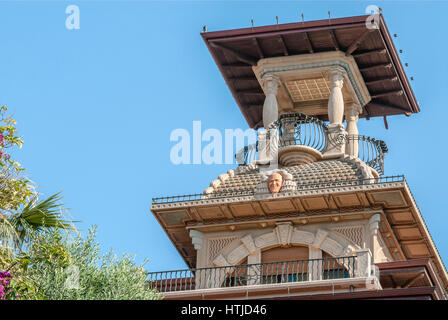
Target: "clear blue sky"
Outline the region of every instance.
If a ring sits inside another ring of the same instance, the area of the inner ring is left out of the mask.
[[[152,271],[184,268],[184,263],[149,210],[152,197],[202,192],[218,175],[235,166],[228,165],[173,165],[170,161],[170,132],[177,128],[191,129],[193,120],[201,120],[203,129],[248,128],[242,116],[200,35],[203,25],[207,25],[209,31],[247,27],[253,17],[256,26],[273,24],[277,15],[280,23],[296,22],[303,11],[306,20],[325,19],[330,9],[332,17],[363,15],[367,5],[374,4],[381,7],[390,32],[399,35],[394,39],[397,49],[402,49],[401,60],[409,64],[405,71],[416,80],[411,83],[422,111],[408,118],[404,116],[388,117],[389,130],[385,130],[382,118],[359,122],[360,133],[385,140],[390,150],[385,161],[385,175],[405,174],[430,231],[443,259],[447,261],[448,249],[446,197],[447,165],[446,119],[448,115],[446,101],[448,65],[446,58],[446,18],[448,3],[444,1],[350,1],[228,2],[84,1],[0,1],[0,104],[6,104],[18,122],[19,132],[25,141],[24,148],[14,156],[27,168],[27,174],[39,187],[39,191],[45,196],[62,191],[73,218],[82,221],[78,226],[85,232],[91,224],[98,224],[98,237],[104,251],[112,247],[119,253],[125,252],[137,255],[137,262],[149,257],[147,269]],[[65,26],[65,7],[74,3],[80,7],[80,30],[68,30]]]

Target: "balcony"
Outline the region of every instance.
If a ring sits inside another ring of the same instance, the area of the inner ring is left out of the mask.
[[[267,292],[287,290],[289,292],[296,290],[304,293],[317,292],[323,292],[330,287],[334,290],[346,290],[379,288],[377,275],[372,271],[369,250],[360,250],[355,256],[314,259],[239,265],[229,266],[154,272],[148,274],[150,287],[159,291],[168,299],[190,298],[197,295],[219,298],[229,295],[233,297],[241,292],[254,297],[264,296]]]
[[[357,157],[371,167],[381,176],[384,174],[384,156],[388,151],[387,147],[384,141],[362,135],[352,134],[340,134],[330,138],[328,127],[324,122],[316,118],[299,113],[293,114],[284,114],[267,129],[266,137],[264,141],[260,141],[245,147],[235,155],[238,164],[243,165],[247,165],[266,156],[266,149],[268,153],[273,149],[277,149],[279,160],[282,163],[282,155],[283,151],[294,146],[300,146],[313,149],[319,152],[319,154],[327,152],[331,148],[340,147],[345,144],[345,155]],[[275,141],[275,143],[269,144],[269,141]],[[271,148],[265,148],[267,144]]]

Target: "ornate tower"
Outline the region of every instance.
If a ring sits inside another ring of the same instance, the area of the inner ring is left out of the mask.
[[[367,26],[368,15],[345,18],[204,33],[202,36],[249,126],[258,130],[258,141],[237,153],[238,167],[220,175],[200,194],[153,199],[151,210],[191,269],[150,273],[151,284],[164,293],[166,299],[194,298],[209,299],[238,298],[267,298],[294,299],[391,298],[447,299],[448,282],[447,273],[404,176],[384,176],[384,159],[387,149],[385,142],[360,134],[357,120],[364,118],[409,115],[420,111],[382,16],[377,26]]]

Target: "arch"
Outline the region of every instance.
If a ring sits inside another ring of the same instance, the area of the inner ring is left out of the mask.
[[[315,232],[301,230],[293,227],[292,223],[279,223],[276,228],[271,231],[261,235],[253,239],[251,235],[247,235],[241,239],[241,244],[233,250],[225,257],[221,254],[212,262],[217,266],[228,265],[238,265],[249,255],[254,253],[259,250],[263,251],[277,246],[286,247],[291,245],[302,246],[311,246],[319,249],[335,257],[349,255],[360,247],[349,240],[335,234],[334,232],[322,229],[319,229]]]

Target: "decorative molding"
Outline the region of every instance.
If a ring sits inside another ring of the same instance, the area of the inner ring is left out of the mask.
[[[240,262],[251,254],[255,254],[261,250],[279,246],[284,247],[290,245],[304,245],[316,249],[322,250],[327,252],[333,256],[350,255],[354,253],[355,247],[347,240],[340,238],[331,236],[331,232],[321,229],[314,233],[297,229],[293,227],[292,223],[287,222],[278,224],[276,228],[271,231],[261,235],[253,239],[251,235],[247,235],[241,239],[241,245],[234,249],[227,255],[227,259],[215,259],[214,263],[224,263],[224,261],[234,265]]]
[[[378,233],[379,223],[381,219],[381,217],[379,213],[372,215],[369,220],[369,228],[371,235],[375,235]]]
[[[224,267],[224,266],[228,266],[230,265],[222,254],[220,254],[213,260],[213,264],[217,266]]]
[[[190,237],[192,238],[192,242],[196,250],[200,250],[202,248],[203,240],[203,233],[199,231],[191,229],[189,233]]]
[[[319,229],[316,234],[315,237],[314,241],[311,245],[317,248],[320,248],[322,243],[328,235],[328,231],[322,230],[324,229]]]
[[[364,238],[364,227],[362,226],[342,226],[340,227],[332,228],[332,231],[338,233],[342,235],[357,245],[361,248],[363,246]]]
[[[219,255],[221,251],[225,248],[231,243],[237,239],[237,237],[233,236],[231,237],[227,237],[213,238],[208,240],[208,250],[207,255],[209,264],[213,263],[213,260]]]
[[[353,75],[348,64],[340,61],[326,61],[328,62],[323,62],[304,64],[284,66],[281,67],[267,68],[260,72],[260,77],[264,77],[262,76],[266,73],[280,72],[296,70],[313,68],[330,67],[342,67],[346,72],[348,78],[358,99],[360,103],[363,107],[366,103],[357,85]]]
[[[254,241],[251,235],[247,235],[241,239],[241,241],[246,247],[246,248],[250,254],[254,254],[258,250],[255,245]]]
[[[286,222],[282,223],[277,223],[277,227],[274,229],[275,235],[276,233],[278,243],[283,247],[289,246],[291,242],[291,239],[293,230],[293,226],[291,222]]]

